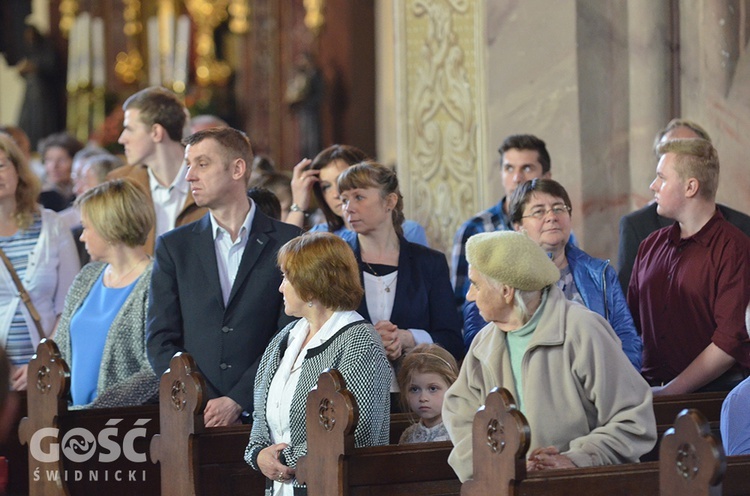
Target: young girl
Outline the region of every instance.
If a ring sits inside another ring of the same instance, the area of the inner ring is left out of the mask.
[[[405,355],[398,376],[398,380],[404,412],[409,410],[419,417],[419,421],[407,428],[399,439],[399,444],[428,442],[449,440],[448,434],[443,424],[441,414],[444,394],[451,384],[456,380],[458,373],[458,367],[455,359],[450,353],[440,346],[435,344],[422,344],[417,346],[409,353]]]

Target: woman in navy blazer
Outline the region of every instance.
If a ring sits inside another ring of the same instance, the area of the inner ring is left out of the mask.
[[[400,193],[395,171],[375,162],[363,162],[347,169],[339,176],[338,185],[347,224],[358,235],[349,241],[358,260],[365,293],[358,312],[373,323],[381,337],[389,359],[394,362],[418,344],[435,342],[443,346],[459,360],[463,354],[461,320],[454,306],[447,261],[442,253],[407,241],[401,229],[403,218],[403,199]]]

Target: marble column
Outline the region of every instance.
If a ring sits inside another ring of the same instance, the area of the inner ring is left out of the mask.
[[[645,205],[653,196],[648,188],[654,177],[657,159],[653,151],[653,144],[656,134],[672,119],[670,100],[671,80],[670,17],[669,2],[654,2],[650,0],[629,0],[627,18],[628,26],[629,90],[629,167],[630,209],[635,210]]]

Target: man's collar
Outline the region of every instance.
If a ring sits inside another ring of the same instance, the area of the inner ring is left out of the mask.
[[[153,192],[160,188],[171,190],[172,188],[176,188],[181,194],[187,194],[188,190],[188,183],[186,179],[187,169],[186,165],[183,163],[171,185],[167,187],[161,185],[156,177],[150,167],[146,167],[149,177],[149,182],[150,190]]]
[[[724,218],[720,210],[716,207],[714,214],[698,232],[691,236],[686,238],[681,238],[681,228],[679,222],[675,222],[670,229],[669,236],[669,240],[673,245],[678,246],[682,243],[692,241],[696,242],[704,247],[709,246],[710,242],[714,235],[719,224]]]
[[[250,208],[244,220],[239,233],[239,237],[242,237],[251,231],[253,221],[256,210],[256,206],[252,199],[248,199],[250,203]],[[220,233],[224,233],[229,234],[227,230],[221,226],[215,218],[213,213],[211,211],[209,216],[212,229],[212,235],[215,241]]]

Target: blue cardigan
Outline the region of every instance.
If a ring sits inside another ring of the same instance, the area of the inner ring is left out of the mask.
[[[565,247],[566,257],[578,291],[587,307],[605,318],[610,324],[622,342],[622,349],[636,369],[640,372],[642,360],[642,341],[637,332],[614,268],[609,265],[609,261],[596,258],[589,255],[569,242]],[[467,350],[475,335],[487,324],[482,318],[474,302],[467,302],[463,307],[465,335],[464,342]]]
[[[453,291],[450,282],[448,266],[445,256],[440,252],[408,241],[400,235],[400,248],[395,299],[390,321],[402,329],[413,328],[427,330],[434,342],[441,345],[458,360],[462,358],[464,353],[461,336],[461,320],[454,303]],[[360,267],[360,275],[364,286],[362,270],[362,260],[358,240],[356,236],[347,240],[354,251]],[[357,311],[366,319],[371,320],[364,295]]]

